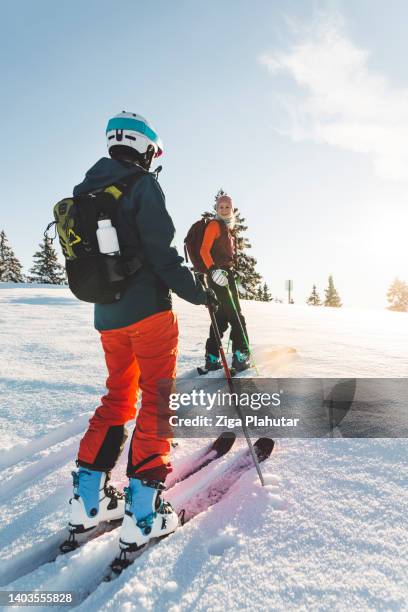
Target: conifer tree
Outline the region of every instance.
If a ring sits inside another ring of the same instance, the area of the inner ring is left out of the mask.
[[[257,293],[256,300],[261,301],[263,300],[263,291],[262,286],[260,283],[257,290]]]
[[[249,255],[246,251],[252,247],[249,241],[244,235],[248,228],[245,224],[245,219],[240,215],[239,211],[236,207],[234,210],[235,218],[235,224],[232,233],[234,237],[236,246],[236,253],[234,259],[234,266],[237,276],[237,283],[240,290],[240,294],[242,298],[252,300],[258,299],[258,287],[263,277],[255,269],[257,262],[255,258]],[[215,212],[204,212],[202,218],[211,219],[215,217]],[[227,195],[225,191],[221,187],[215,197],[215,201],[222,195]]]
[[[262,289],[262,301],[269,302],[271,302],[273,298],[269,290],[269,288],[266,282],[265,282]]]
[[[9,245],[4,229],[0,233],[0,281],[5,282],[12,282],[17,283],[24,282],[24,276],[22,272],[22,265]]]
[[[408,284],[396,277],[390,286],[390,287],[387,293],[387,299],[389,303],[388,309],[394,311],[404,312],[408,312]]]
[[[30,275],[29,280],[31,282],[53,284],[66,284],[66,280],[65,271],[58,261],[56,252],[49,237],[45,236],[42,242],[39,244],[40,250],[35,253],[33,257],[34,261],[34,266],[29,270]]]
[[[312,290],[312,291],[307,301],[308,306],[309,305],[320,306],[321,304],[321,300],[319,295],[317,291],[316,285],[314,283]]]
[[[336,289],[335,289],[332,275],[330,275],[328,281],[328,286],[325,290],[325,299],[324,306],[329,307],[341,307],[342,305],[340,298]]]

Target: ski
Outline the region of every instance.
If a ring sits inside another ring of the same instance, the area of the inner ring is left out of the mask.
[[[194,493],[185,507],[178,510],[180,528],[205,509],[219,502],[229,490],[236,481],[247,471],[253,467],[253,461],[248,448],[237,455],[226,470],[212,481],[204,488]],[[146,544],[130,552],[129,551],[121,550],[119,555],[111,563],[108,571],[102,579],[103,582],[109,582],[118,576],[148,549],[156,545],[171,534],[170,534],[151,540]],[[259,438],[254,444],[254,449],[260,463],[269,458],[274,448],[274,439],[266,438]]]
[[[177,484],[185,480],[205,467],[210,463],[218,459],[227,453],[232,447],[235,441],[236,437],[233,432],[222,432],[218,438],[210,443],[203,451],[196,456],[192,463],[183,470],[173,478],[169,477],[169,483],[165,489],[169,490]],[[95,527],[83,532],[69,532],[69,537],[59,546],[59,551],[64,554],[71,552],[91,540],[121,525],[123,518],[112,521],[104,521]]]
[[[173,488],[176,484],[185,480],[205,467],[210,463],[225,455],[232,447],[236,439],[236,433],[232,432],[222,432],[218,438],[212,442],[200,453],[195,458],[192,463],[188,464],[185,469],[181,469],[179,474],[174,477],[170,474],[169,479],[169,483],[166,487],[167,491]]]

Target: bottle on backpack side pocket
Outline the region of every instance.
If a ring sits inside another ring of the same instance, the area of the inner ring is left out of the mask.
[[[105,256],[104,261],[104,268],[107,279],[111,282],[118,282],[123,281],[125,277],[122,268],[120,254],[120,248],[116,228],[112,226],[111,219],[107,218],[100,218],[98,221],[98,229],[96,230],[96,234],[100,253]]]
[[[120,250],[117,233],[115,227],[112,226],[111,220],[106,218],[98,219],[98,228],[96,232],[99,249],[101,253],[112,256],[116,256],[120,255]]]

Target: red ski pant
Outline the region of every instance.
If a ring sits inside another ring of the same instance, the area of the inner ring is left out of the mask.
[[[178,327],[176,315],[171,311],[165,311],[146,318],[129,326],[113,330],[100,331],[109,376],[106,381],[107,393],[101,399],[101,404],[89,422],[89,427],[81,441],[78,454],[78,464],[95,470],[108,471],[115,465],[127,437],[125,423],[135,417],[139,389],[143,392],[129,451],[127,473],[128,477],[136,477],[153,480],[163,480],[172,469],[169,459],[172,433],[169,424],[169,394],[173,392],[176,367],[178,340]]]

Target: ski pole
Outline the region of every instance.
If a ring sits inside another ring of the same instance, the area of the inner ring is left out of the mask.
[[[252,355],[252,352],[250,348],[249,342],[247,337],[240,317],[236,306],[230,289],[227,285],[227,289],[231,303],[233,307],[235,314],[240,326],[242,335],[243,337],[248,350],[249,355]],[[257,374],[259,377],[259,373],[255,361],[254,363],[254,367]]]
[[[262,486],[266,485],[265,484],[262,472],[245,422],[243,413],[238,401],[236,401],[234,396],[235,392],[231,374],[222,344],[218,326],[215,316],[215,312],[211,304],[207,304],[208,309],[214,334],[215,335],[221,358],[226,378],[231,395],[234,397],[234,405],[237,413],[241,421],[242,427],[248,446],[251,455],[257,472]],[[208,286],[204,280],[205,285],[208,289]]]

